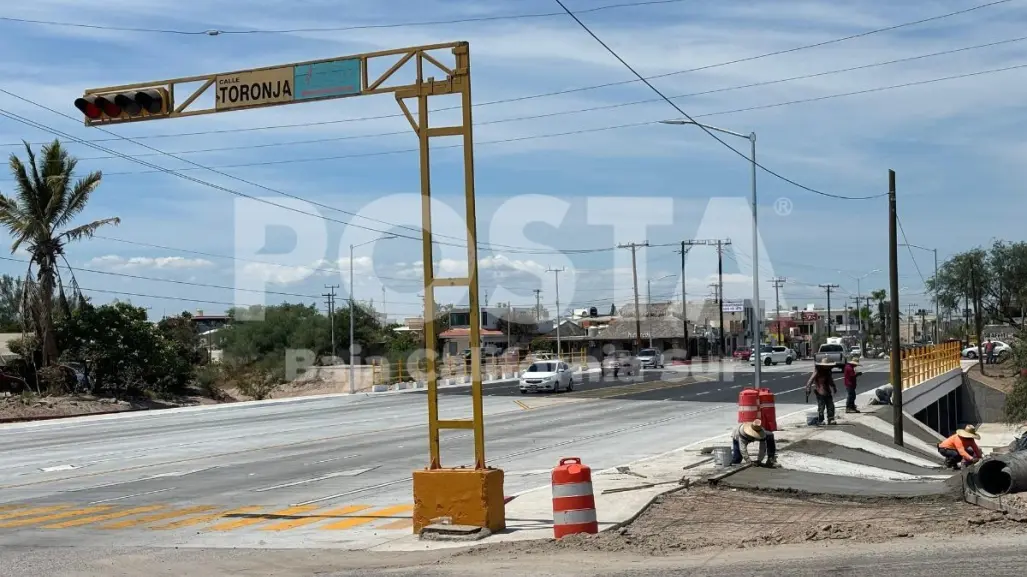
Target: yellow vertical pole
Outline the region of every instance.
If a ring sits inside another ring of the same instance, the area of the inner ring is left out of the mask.
[[[419,158],[421,182],[422,250],[425,310],[424,328],[427,368],[427,383],[430,469],[441,469],[438,408],[438,386],[437,361],[435,355],[435,345],[437,341],[435,318],[432,218],[431,213],[431,185],[428,96],[423,89],[423,63],[420,57],[416,59],[416,82],[422,87],[417,96],[418,114],[417,122],[418,126],[417,133],[419,144]]]
[[[467,226],[467,242],[470,318],[471,327],[470,336],[472,355],[472,402],[475,462],[476,469],[485,469],[485,449],[480,354],[480,312],[479,297],[475,190],[474,175],[472,99],[470,78],[471,66],[468,43],[454,48],[455,62],[454,88],[459,85],[462,104],[462,133],[464,161],[464,179]]]

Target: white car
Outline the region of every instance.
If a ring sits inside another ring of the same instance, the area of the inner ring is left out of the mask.
[[[519,389],[521,394],[544,391],[549,392],[559,392],[560,390],[573,391],[573,374],[568,364],[564,362],[555,361],[539,361],[531,364],[521,376]]]
[[[643,368],[664,368],[664,356],[662,352],[656,349],[649,348],[647,349],[642,349],[637,356],[640,363]]]
[[[780,363],[791,365],[795,357],[794,351],[788,347],[763,345],[760,351],[760,361],[764,366],[776,365]],[[750,357],[750,365],[755,365],[755,357]]]
[[[1006,343],[996,340],[992,340],[993,345],[995,346],[994,351],[996,357],[1005,354],[1011,353],[1011,347]],[[970,359],[975,359],[978,355],[978,348],[976,345],[963,349],[962,353],[963,357]],[[984,348],[986,344],[986,340],[984,343],[981,343],[981,353],[986,355]]]

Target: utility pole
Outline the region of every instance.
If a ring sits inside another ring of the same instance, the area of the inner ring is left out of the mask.
[[[913,324],[914,308],[919,305],[915,303],[907,304],[907,332],[909,336],[909,342],[911,343],[915,341],[913,333]]]
[[[561,336],[560,329],[560,310],[561,312],[559,296],[559,273],[566,270],[562,267],[559,269],[550,268],[545,271],[554,273],[555,279],[556,303],[556,314],[555,318],[557,342],[557,358],[558,360],[562,358]]]
[[[818,287],[825,289],[827,293],[827,336],[832,337],[832,325],[831,296],[832,291],[840,286],[836,284],[822,284]]]
[[[636,352],[641,349],[641,320],[639,308],[639,301],[637,275],[637,265],[636,252],[638,247],[648,247],[649,243],[647,241],[643,243],[631,243],[617,246],[620,248],[630,248],[632,253],[633,286],[636,324],[636,337],[635,342]]]
[[[898,245],[897,209],[896,204],[896,174],[894,170],[889,170],[889,189],[888,193],[889,207],[888,223],[889,227],[889,250],[890,316],[892,320],[890,328],[891,338],[890,371],[890,379],[893,392],[892,396],[893,412],[893,442],[900,447],[904,445],[903,424],[904,426],[902,379],[901,352],[898,318],[900,309],[899,296]]]
[[[693,240],[681,240],[681,250],[675,251],[681,255],[682,298],[682,316],[685,351],[686,351],[685,360],[689,360],[691,355],[690,341],[688,327],[686,284],[687,280],[686,273],[686,256],[693,246],[706,246],[716,244],[717,240]]]
[[[507,326],[507,345],[506,349],[509,350],[511,346],[511,337],[513,318],[513,309],[512,304],[508,304],[508,315],[506,324]]]
[[[719,338],[719,357],[722,360],[726,350],[726,340],[724,327],[723,286],[723,248],[731,244],[731,240],[717,240],[718,264],[718,269],[719,321],[720,325]],[[754,342],[758,348],[759,335],[754,335]],[[758,303],[754,303],[754,307],[758,308]]]
[[[649,347],[652,348],[653,346],[652,328],[651,311],[651,280],[647,278],[647,306],[646,310],[647,326],[647,331],[649,334]]]
[[[787,279],[783,278],[774,278],[769,282],[773,283],[775,290],[775,318],[778,328],[778,346],[783,346],[784,339],[783,338],[783,332],[780,323],[780,314],[779,291],[782,286],[786,283]]]
[[[326,298],[329,320],[330,318],[332,364],[335,365],[336,349],[335,326],[334,320],[335,320],[334,310],[335,302],[335,289],[340,287],[340,285],[325,285],[325,288],[330,291],[321,295]]]
[[[541,300],[540,302],[541,289],[533,289],[536,297],[536,321],[541,321]]]

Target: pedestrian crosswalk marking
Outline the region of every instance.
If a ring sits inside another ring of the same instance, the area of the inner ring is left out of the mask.
[[[279,531],[286,530],[315,523],[336,517],[345,516],[370,508],[368,505],[355,505],[331,510],[301,518],[285,521],[261,528],[262,531]]]
[[[248,526],[257,524],[274,519],[275,517],[296,515],[309,512],[317,509],[318,507],[314,505],[302,505],[279,510],[271,513],[263,514],[256,514],[216,525],[208,529],[208,531],[229,531]]]
[[[68,507],[65,505],[53,505],[55,506],[35,507],[36,508],[23,509],[10,513],[0,514],[0,520],[26,516],[29,515],[48,512],[57,510]]]
[[[250,506],[208,515],[203,515],[174,522],[164,525],[153,527],[154,529],[165,530],[177,529],[217,521],[226,516],[253,513],[259,511],[262,507]]]
[[[149,512],[165,508],[165,505],[154,505],[152,506],[144,506],[132,508],[127,510],[84,517],[49,525],[44,526],[44,528],[51,529],[57,529],[74,527],[131,516],[136,514]]]
[[[111,530],[172,530],[195,527],[206,532],[222,532],[248,529],[278,533],[309,526],[313,528],[334,531],[365,528],[373,530],[408,530],[413,526],[409,515],[414,505],[408,504],[381,507],[365,504],[344,505],[329,509],[321,509],[316,505],[296,505],[279,508],[271,506],[242,506],[230,510],[215,505],[157,504],[132,506],[109,504],[100,505],[48,504],[25,503],[8,505],[0,513],[0,535],[4,529],[19,530],[54,530],[84,528]]]
[[[99,526],[102,529],[122,529],[180,517],[191,514],[206,512],[217,508],[213,506],[206,505],[191,507],[158,513],[137,518],[124,520]]]
[[[88,507],[41,516],[37,516],[10,521],[0,522],[0,528],[8,528],[26,526],[79,516],[110,510],[114,507],[107,505]]]
[[[388,507],[360,516],[333,523],[320,528],[324,530],[342,530],[366,524],[378,519],[389,517],[401,513],[412,511],[413,505],[400,505],[398,506]]]

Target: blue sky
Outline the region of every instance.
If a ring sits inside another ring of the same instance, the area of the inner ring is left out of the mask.
[[[703,122],[758,136],[758,158],[764,165],[809,187],[847,197],[886,193],[888,168],[898,172],[899,212],[910,242],[949,254],[996,239],[1023,240],[1023,69],[841,97],[834,95],[1026,64],[1027,40],[883,66],[741,89],[721,90],[1019,38],[1023,33],[1027,6],[1016,0],[924,24],[736,64],[720,64],[970,8],[988,2],[750,2],[689,0],[589,12],[580,17],[645,77],[708,67],[652,80],[668,96],[717,91],[674,101]],[[105,178],[83,219],[120,215],[122,224],[68,250],[82,287],[147,296],[89,293],[98,303],[121,297],[159,314],[186,310],[223,311],[228,303],[321,302],[325,284],[338,284],[340,297],[348,295],[349,246],[381,236],[345,223],[406,235],[419,219],[417,158],[415,138],[403,117],[349,120],[399,114],[394,98],[384,95],[116,126],[111,131],[229,174],[252,184],[203,170],[124,140],[98,143],[221,187],[287,204],[269,188],[339,210],[309,208],[341,223],[296,216],[72,142],[83,169],[103,170]],[[631,299],[631,251],[611,247],[630,242],[670,245],[689,238],[732,238],[725,262],[725,296],[744,299],[751,291],[752,241],[748,231],[749,166],[697,128],[651,123],[680,115],[638,82],[475,107],[475,165],[479,231],[482,289],[491,300],[534,306],[536,287],[549,308],[555,303],[554,268],[560,268],[561,305],[608,307]],[[485,103],[633,79],[630,73],[565,15],[446,24],[264,34],[193,35],[145,33],[0,21],[0,88],[76,117],[72,102],[86,88],[241,69],[439,42],[470,41],[475,102]],[[832,305],[856,293],[856,275],[864,292],[887,286],[887,248],[887,204],[884,198],[860,201],[824,198],[759,173],[762,299],[773,298],[770,276],[787,277],[782,305],[824,304],[823,283],[841,284]],[[173,11],[159,4],[128,4],[109,12],[68,0],[41,0],[0,8],[0,17],[108,26],[196,31],[332,28],[558,12],[550,0],[249,1],[228,9],[193,0],[179,2]],[[394,317],[420,314],[420,242],[401,238],[371,243],[355,251],[355,297],[381,305]],[[460,275],[464,268],[460,150],[433,151],[436,231],[449,236],[436,253],[438,274]],[[638,251],[640,290],[650,278],[654,300],[680,294],[679,257],[672,246],[654,246]],[[83,139],[116,138],[1,93],[0,108]],[[709,295],[716,272],[715,250],[696,246],[688,257],[687,291],[690,298]],[[0,116],[0,154],[24,153],[15,143],[48,141],[53,135]],[[930,304],[908,251],[899,260],[906,303]],[[278,281],[266,290],[298,296],[250,292],[254,273]],[[227,287],[202,287],[102,274],[97,271]],[[930,252],[914,252],[924,276],[934,268]],[[568,0],[571,10],[594,8],[610,2]],[[25,264],[4,262],[2,272],[24,274]],[[439,291],[439,301],[460,301],[459,291]],[[438,112],[432,123],[455,121],[454,112]],[[10,193],[11,179],[0,173],[0,191]],[[745,152],[748,142],[725,138]],[[554,115],[604,105],[602,110]]]

